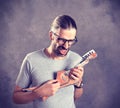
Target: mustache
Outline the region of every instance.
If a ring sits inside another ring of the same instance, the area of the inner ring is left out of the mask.
[[[57,47],[61,50],[69,50],[67,47],[67,49],[63,46],[61,46]]]

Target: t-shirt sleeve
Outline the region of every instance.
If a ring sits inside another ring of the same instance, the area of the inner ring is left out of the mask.
[[[31,71],[30,73],[31,69],[30,63],[27,56],[26,56],[22,63],[19,74],[18,75],[16,82],[16,85],[21,87],[22,88],[26,88],[30,86],[31,84],[31,76],[30,78],[31,74],[30,75]]]

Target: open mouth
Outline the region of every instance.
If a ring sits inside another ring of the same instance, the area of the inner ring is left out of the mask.
[[[69,49],[64,48],[63,46],[58,46],[60,47],[57,47],[56,51],[55,51],[58,56],[63,56],[67,55],[67,54],[69,50]]]
[[[68,51],[69,50],[63,49],[61,49],[59,50],[62,55],[66,55]]]
[[[68,49],[67,49],[62,46],[59,47],[59,53],[60,51],[61,55],[66,55],[68,51]]]

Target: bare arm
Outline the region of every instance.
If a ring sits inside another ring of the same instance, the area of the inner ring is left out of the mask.
[[[84,72],[84,68],[79,66],[79,67],[73,69],[70,74],[70,77],[76,81],[77,82],[73,85],[76,86],[75,89],[74,94],[74,98],[75,100],[79,98],[79,96],[80,98],[83,93],[83,86],[82,88],[83,85],[82,80]]]
[[[83,93],[83,88],[76,88],[74,94],[74,98],[75,100],[81,97]]]
[[[75,100],[81,97],[83,93],[83,82],[82,81],[78,83],[79,84],[74,85],[75,89],[74,94],[74,98]]]
[[[42,85],[38,87],[29,88],[27,89],[32,91],[30,92],[24,92],[21,90],[23,89],[18,86],[16,86],[13,94],[13,101],[17,104],[23,104],[31,102],[36,99],[44,97],[48,97],[54,95],[56,92],[60,87],[59,81],[58,83],[56,80],[51,80]]]
[[[38,98],[35,94],[34,92],[24,92],[21,90],[23,89],[18,86],[16,86],[13,93],[13,99],[14,103],[19,104],[23,104],[28,103],[32,101],[37,98]]]

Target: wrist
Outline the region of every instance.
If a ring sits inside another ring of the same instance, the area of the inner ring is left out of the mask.
[[[74,87],[80,89],[78,88],[83,88],[83,81],[80,82],[74,85]]]

